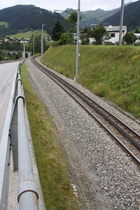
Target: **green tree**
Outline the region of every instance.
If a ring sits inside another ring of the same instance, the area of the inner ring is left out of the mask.
[[[59,40],[61,35],[65,32],[64,28],[59,21],[57,21],[54,26],[52,30],[52,38],[54,41],[58,41]]]
[[[62,45],[68,44],[72,42],[72,36],[71,35],[67,33],[63,33],[60,38],[60,42],[58,42]]]
[[[76,33],[77,29],[76,30],[77,20],[77,12],[73,11],[66,20],[66,22],[70,24],[72,27],[70,30],[70,32]],[[80,17],[80,21],[82,18],[83,17]]]
[[[136,37],[133,32],[128,32],[128,34],[127,32],[123,38],[123,41],[125,41],[127,45],[128,44],[132,44],[136,41]]]
[[[0,61],[2,61],[3,57],[2,53],[3,55],[3,53],[0,49]]]
[[[68,18],[67,17],[66,22],[71,23],[69,24],[73,27],[76,27],[77,19],[77,12],[73,11],[75,12],[72,12]]]
[[[7,50],[13,50],[17,51],[22,49],[22,44],[18,42],[14,41],[12,43],[8,42],[5,42],[4,45],[4,49]]]
[[[137,28],[134,33],[140,33],[140,29]]]
[[[21,58],[22,56],[22,51],[18,50],[17,55],[17,59]]]
[[[101,24],[97,26],[92,28],[93,29],[89,30],[88,35],[89,33],[89,36],[94,38],[95,40],[95,44],[100,45],[106,40],[108,40],[110,38],[109,34],[106,30],[104,26]]]
[[[34,38],[34,53],[36,54],[37,53],[41,53],[41,35],[36,35]],[[32,44],[33,44],[33,43],[32,42]],[[33,46],[32,45],[32,47],[33,47]]]
[[[86,30],[83,31],[85,32],[81,33],[80,38],[82,46],[83,45],[88,45],[90,41],[89,38],[89,36]]]
[[[0,49],[3,50],[4,48],[4,43],[5,43],[4,39],[2,39],[2,43],[0,45]]]
[[[33,51],[31,52],[33,53],[34,51],[35,55],[37,53],[41,53],[41,33],[40,35],[32,36],[30,40],[30,44],[29,42],[30,46],[28,46],[27,50]],[[45,52],[46,49],[46,43],[45,38],[43,42],[43,48]]]

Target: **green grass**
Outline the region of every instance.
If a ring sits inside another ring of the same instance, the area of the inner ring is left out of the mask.
[[[128,46],[124,46],[120,47],[116,46],[80,46],[79,69],[78,82],[85,86],[98,96],[107,98],[117,104],[121,107],[135,116],[140,119],[140,47]],[[49,67],[54,69],[70,78],[74,78],[75,74],[75,56],[76,58],[75,52],[76,46],[67,46],[63,46],[51,47],[44,55],[42,62]]]
[[[76,47],[74,46],[59,46],[55,47],[50,47],[45,54],[43,59],[43,63],[49,67],[53,69],[54,69],[62,74],[63,74],[71,78],[74,78],[75,74],[75,51]]]
[[[10,24],[4,21],[0,21],[0,25],[3,26],[5,26],[7,29],[9,25]]]
[[[73,192],[71,185],[71,181],[69,177],[69,171],[66,165],[61,148],[55,134],[54,130],[54,126],[49,115],[46,111],[42,103],[37,96],[32,87],[28,79],[28,73],[26,68],[23,64],[21,71],[24,89],[27,107],[28,115],[33,142],[34,148],[39,174],[45,202],[46,208],[50,210],[54,210],[71,209],[75,210],[79,209],[77,200]]]
[[[7,37],[21,38],[26,38],[30,39],[33,35],[36,36],[40,35],[41,34],[41,30],[34,30],[36,31],[31,31],[23,32],[11,35],[7,35]],[[49,35],[48,34],[44,32],[44,36],[46,39]]]

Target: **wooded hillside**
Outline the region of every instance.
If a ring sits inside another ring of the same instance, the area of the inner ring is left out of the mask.
[[[6,35],[19,33],[20,32],[32,31],[33,30],[41,29],[43,23],[44,24],[45,24],[44,30],[50,35],[52,35],[52,29],[54,25],[58,20],[67,32],[70,28],[70,26],[65,20],[68,16],[68,14],[75,10],[71,9],[67,9],[64,13],[60,14],[56,12],[52,12],[45,9],[40,8],[33,5],[17,5],[12,7],[11,7],[0,10],[0,38],[4,38]],[[80,15],[81,15],[82,18],[80,22],[80,26],[83,28],[90,25],[98,24],[102,23],[104,25],[119,25],[120,23],[120,8],[108,11],[101,10],[103,9],[98,9],[94,11],[82,11]],[[140,27],[140,0],[139,1],[126,5],[124,9],[124,25],[127,25],[129,31],[137,28]]]
[[[124,24],[122,24],[127,26],[129,31],[135,29],[140,26],[140,0],[139,1],[129,4],[124,7]],[[113,15],[112,16],[107,18],[103,21],[101,22],[105,25],[119,25],[120,23],[120,11],[119,11]]]
[[[2,22],[4,21],[8,23],[10,25],[7,27],[4,26],[6,25],[1,25],[0,28],[0,37],[4,37],[7,34],[13,34],[17,33],[21,31],[25,31],[32,30],[41,29],[43,23],[44,25],[45,23],[45,30],[47,30],[47,33],[51,35],[53,25],[57,22],[55,21],[60,21],[66,31],[67,29],[68,31],[69,27],[68,23],[65,22],[65,20],[60,14],[51,12],[47,10],[36,7],[33,5],[17,5],[12,7],[11,7],[0,10],[0,21]]]

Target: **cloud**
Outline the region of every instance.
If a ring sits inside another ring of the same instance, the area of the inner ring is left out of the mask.
[[[70,8],[77,9],[78,5],[78,1],[72,0],[46,0],[13,0],[11,1],[7,0],[3,0],[0,5],[0,9],[7,8],[5,7],[10,7],[19,4],[32,4],[38,7],[44,8],[52,11],[55,10],[64,10],[68,8]],[[96,1],[90,0],[80,0],[81,8],[82,11],[87,10],[95,10],[99,8],[101,9],[108,10],[114,9],[119,7],[121,6],[121,2],[122,0],[117,1],[113,0],[107,0],[109,1],[101,0]],[[131,1],[129,0],[125,0],[125,3],[127,3]],[[133,2],[137,0],[133,0],[130,2]]]

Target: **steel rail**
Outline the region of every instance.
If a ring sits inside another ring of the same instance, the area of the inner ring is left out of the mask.
[[[132,137],[128,135],[125,131],[121,129],[118,125],[114,124],[113,120],[110,119],[110,117],[112,117],[116,120],[121,124],[130,130],[131,130],[132,133],[140,138],[140,134],[139,134],[132,129],[130,128],[119,119],[103,107],[98,103],[95,101],[94,101],[86,95],[81,92],[81,91],[77,89],[73,86],[71,85],[67,82],[55,74],[45,67],[40,64],[34,59],[35,57],[33,57],[32,60],[32,62],[40,68],[40,70],[44,70],[44,73],[48,72],[48,76],[52,75],[52,76],[61,81],[61,82],[67,86],[69,86],[69,90],[70,89],[77,95],[82,98],[82,100],[86,102],[91,108],[93,108],[106,119],[112,124],[117,127],[115,128],[118,130],[131,141],[140,149],[140,143],[134,141],[134,143]],[[102,109],[105,112],[104,114],[102,111]],[[110,116],[108,118],[107,113]],[[35,56],[37,57],[39,56]],[[106,112],[107,114],[105,114]]]
[[[140,150],[140,146],[139,142],[138,142],[125,131],[110,118],[111,117],[116,118],[119,123],[120,123],[124,126],[131,130],[131,132],[140,138],[140,135],[130,128],[125,124],[109,112],[104,108],[102,107],[97,103],[81,92],[61,78],[45,67],[38,63],[35,59],[35,57],[33,57],[32,60],[33,63],[48,76],[53,80],[70,95],[82,106],[87,110],[85,111],[89,112],[85,106],[78,101],[67,91],[59,84],[56,80],[60,80],[64,85],[69,86],[68,88],[77,95],[86,103],[92,108],[99,114],[103,116],[105,120],[106,120],[111,124],[126,138],[139,150]],[[140,160],[128,149],[127,148],[122,142],[117,140],[120,140],[116,137],[117,142],[120,142],[118,143],[123,145],[121,146],[126,150],[128,150],[129,154],[138,162],[136,163],[140,163]],[[115,138],[114,134],[112,135],[112,132],[107,129],[105,125],[105,129],[114,137],[112,138]],[[96,119],[103,127],[103,123],[95,117],[94,117],[92,113],[92,117],[96,118]],[[106,113],[110,115],[111,116],[107,116],[104,112],[103,114],[101,109],[103,109]],[[57,79],[55,80],[54,78],[51,77],[55,77]],[[90,114],[91,116],[91,113]]]

